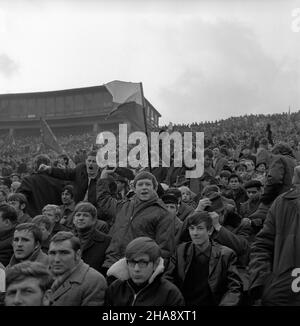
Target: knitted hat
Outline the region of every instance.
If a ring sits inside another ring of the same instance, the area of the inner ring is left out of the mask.
[[[145,171],[141,171],[135,176],[134,181],[134,185],[135,187],[138,180],[147,179],[151,180],[153,184],[154,189],[156,190],[158,186],[158,183],[155,177],[152,173]]]

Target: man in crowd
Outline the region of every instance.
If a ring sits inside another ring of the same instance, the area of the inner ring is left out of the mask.
[[[96,207],[96,186],[97,180],[100,175],[100,171],[96,161],[97,151],[92,151],[88,153],[85,163],[80,163],[74,168],[64,168],[66,169],[55,168],[45,164],[40,167],[39,171],[45,172],[50,176],[57,179],[63,180],[72,181],[74,186],[74,200],[76,204],[80,201],[88,201]]]
[[[177,215],[178,211],[179,204],[178,203],[178,199],[174,194],[170,193],[165,193],[161,198],[162,200],[165,204],[168,210],[172,216],[174,220],[175,226],[175,243],[176,245],[179,241],[182,226],[183,222],[179,219]]]
[[[161,277],[164,270],[163,261],[160,248],[153,239],[146,237],[138,237],[130,242],[127,246],[125,252],[125,258],[123,258],[110,267],[107,274],[109,276],[113,276],[117,278],[108,288],[106,298],[106,303],[110,306],[184,306],[184,300],[181,293],[177,287],[169,281]]]
[[[62,218],[61,217],[60,223],[64,225],[66,227],[70,229],[72,229],[73,225],[73,215],[75,206],[74,195],[74,187],[71,185],[66,185],[63,189],[61,196],[62,205],[60,206]]]
[[[177,248],[175,253],[172,257],[168,269],[165,274],[165,277],[176,284],[181,291],[185,299],[186,305],[200,306],[213,305],[238,305],[241,299],[242,289],[242,282],[236,267],[237,259],[236,254],[229,248],[218,244],[210,240],[210,236],[212,231],[212,219],[209,212],[196,212],[187,218],[187,227],[192,241],[180,244]]]
[[[230,190],[226,192],[225,191],[224,196],[228,198],[233,199],[236,205],[238,213],[240,213],[240,209],[241,203],[243,203],[248,200],[248,197],[246,192],[242,185],[242,181],[238,175],[236,174],[231,174],[228,180],[229,180],[228,186]]]
[[[50,234],[51,237],[60,231],[66,231],[69,229],[68,228],[61,224],[60,221],[62,217],[61,210],[59,206],[57,205],[49,204],[42,208],[42,214],[47,217],[48,217],[51,222],[52,226]]]
[[[5,305],[8,306],[49,306],[50,302],[51,287],[53,280],[47,267],[43,264],[37,262],[25,261],[11,267],[6,270],[6,282]]]
[[[107,288],[107,284],[104,276],[88,265],[83,262],[81,258],[80,241],[73,233],[61,231],[56,234],[51,240],[48,254],[50,263],[50,270],[54,278],[54,282],[51,288],[52,293],[51,300],[53,306],[101,306],[104,304],[105,292]]]
[[[296,165],[296,161],[293,155],[292,150],[288,144],[282,142],[277,144],[276,144],[272,150],[273,158],[269,169],[262,196],[261,197],[261,202],[256,212],[255,212],[249,217],[255,219],[259,218],[263,221],[265,220],[268,210],[275,198],[281,194],[289,190],[292,184],[292,180],[294,168]]]
[[[34,171],[31,175],[24,177],[18,190],[18,191],[26,196],[28,202],[27,213],[32,217],[41,214],[42,209],[45,205],[49,203],[56,204],[61,204],[61,193],[64,186],[63,182],[44,174],[38,173],[39,167],[42,165],[50,165],[50,160],[48,156],[43,154],[39,154],[41,155],[36,156],[33,163],[33,167]]]
[[[155,178],[151,173],[144,171],[137,174],[134,179],[135,195],[131,198],[125,201],[118,201],[112,197],[109,188],[109,183],[108,176],[113,170],[104,169],[99,180],[97,187],[97,195],[98,207],[110,216],[115,216],[115,221],[110,231],[112,238],[110,245],[107,250],[106,257],[103,267],[108,268],[115,262],[124,257],[125,249],[128,243],[138,236],[147,236],[155,240],[162,250],[162,255],[164,259],[168,260],[174,249],[175,243],[174,226],[174,222],[172,217],[163,203],[158,197],[156,193],[157,186],[157,182]]]
[[[42,215],[38,215],[32,219],[32,223],[36,224],[40,229],[42,233],[42,237],[41,248],[43,252],[48,253],[50,241],[52,236],[51,237],[52,227],[52,223],[50,219],[46,216]]]
[[[41,249],[42,233],[38,226],[32,223],[24,223],[16,226],[13,238],[13,254],[10,260],[8,267],[11,267],[21,262],[26,261],[36,261],[44,264],[48,267],[48,257]]]
[[[80,240],[81,248],[81,257],[84,262],[98,271],[103,273],[102,268],[104,261],[105,257],[105,253],[110,243],[111,237],[105,233],[101,232],[96,229],[97,217],[97,209],[91,203],[87,202],[81,202],[76,205],[74,212],[74,223],[76,234]]]
[[[299,207],[300,195],[300,166],[295,167],[292,181],[293,185],[292,189],[284,193],[275,199],[268,212],[261,231],[257,235],[252,245],[250,255],[249,273],[250,277],[249,292],[252,299],[256,304],[260,304],[268,306],[300,306],[299,277],[300,255],[299,253],[300,241]]]
[[[27,201],[26,197],[22,194],[20,193],[13,193],[8,195],[7,200],[8,204],[12,206],[16,209],[18,216],[18,224],[31,222],[33,220],[32,219],[26,212],[26,208],[28,204]]]
[[[260,181],[256,180],[251,180],[246,183],[244,187],[246,191],[249,198],[247,201],[241,204],[240,214],[243,219],[242,222],[250,224],[255,232],[256,233],[261,229],[263,222],[261,219],[249,219],[249,216],[254,213],[257,209],[259,205],[261,197],[262,191],[262,185]]]
[[[13,249],[12,245],[15,228],[17,224],[17,213],[14,207],[6,204],[0,206],[0,262],[5,266],[7,266],[13,254]]]
[[[220,172],[223,170],[224,166],[228,164],[227,157],[226,159],[227,154],[228,154],[226,149],[224,148],[219,149],[218,147],[214,148],[213,151],[214,156],[213,163],[213,167],[215,171],[215,176],[219,176]]]

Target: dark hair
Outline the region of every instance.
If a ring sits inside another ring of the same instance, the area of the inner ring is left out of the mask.
[[[17,213],[16,209],[12,206],[7,204],[4,204],[0,206],[0,213],[2,213],[2,218],[3,220],[7,220],[8,219],[12,224],[16,224],[18,219]]]
[[[74,251],[77,252],[80,248],[80,242],[79,238],[75,236],[72,232],[66,231],[60,231],[57,233],[51,238],[50,243],[54,243],[61,242],[68,240],[71,242],[71,246]]]
[[[225,177],[230,178],[228,177],[232,174],[227,170],[222,170],[220,173],[220,178]]]
[[[152,239],[148,237],[138,237],[130,242],[127,246],[125,252],[125,257],[128,259],[132,259],[140,255],[147,254],[152,262],[154,262],[161,256],[161,252],[160,248],[156,242]]]
[[[35,242],[39,242],[41,245],[42,239],[42,232],[38,226],[36,224],[32,223],[23,223],[16,226],[15,231],[19,231],[26,230],[32,232],[34,239]]]
[[[207,156],[210,158],[213,158],[213,151],[210,149],[205,149],[204,152],[204,157]]]
[[[32,220],[32,223],[36,224],[39,228],[41,225],[42,224],[44,224],[47,231],[50,231],[52,224],[50,220],[47,216],[43,215],[39,215],[35,216]]]
[[[66,191],[70,194],[73,199],[74,197],[74,187],[71,185],[67,185],[63,188],[62,193]]]
[[[15,265],[6,269],[6,288],[8,288],[11,284],[15,283],[20,282],[27,278],[34,278],[39,280],[39,286],[43,293],[52,287],[53,279],[47,267],[43,264],[39,262],[25,261]]]
[[[78,212],[87,212],[87,213],[91,214],[92,218],[95,219],[97,218],[97,210],[95,206],[89,202],[87,202],[81,201],[83,202],[79,202],[75,207],[74,211],[74,215]]]
[[[240,184],[242,181],[240,177],[238,177],[240,176],[234,173],[233,173],[229,176],[228,181],[229,183],[231,179],[236,178],[237,178]]]
[[[212,220],[208,212],[204,211],[205,212],[195,212],[189,216],[188,215],[186,225],[188,229],[191,225],[195,225],[196,226],[203,222],[205,222],[205,223],[207,230],[210,230],[212,226]]]
[[[49,156],[45,154],[41,154],[37,155],[34,159],[34,165],[37,170],[41,164],[50,165],[51,163]]]
[[[17,201],[21,204],[19,205],[25,204],[25,208],[22,210],[25,212],[28,205],[28,203],[27,199],[25,195],[21,193],[10,193],[7,198],[7,201]]]

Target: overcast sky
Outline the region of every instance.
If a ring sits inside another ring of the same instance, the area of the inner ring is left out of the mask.
[[[188,123],[204,120],[211,120],[253,113],[271,113],[287,111],[290,105],[292,112],[300,110],[300,32],[293,32],[292,25],[296,17],[291,16],[293,9],[300,8],[300,1],[197,1],[156,1],[152,0],[144,1],[87,1],[0,0],[0,93],[37,92],[100,85],[115,80],[143,82],[145,96],[162,115],[161,123]]]

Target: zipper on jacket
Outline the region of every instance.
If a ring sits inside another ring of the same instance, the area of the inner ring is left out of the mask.
[[[132,302],[131,306],[134,306],[135,303],[138,295],[151,284],[148,284],[142,289],[136,293],[135,292],[133,288],[131,286],[127,280],[127,283],[132,291],[134,295],[134,298]]]

